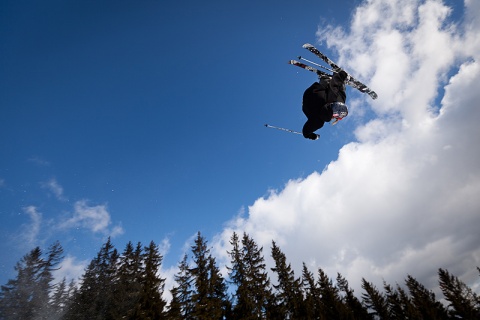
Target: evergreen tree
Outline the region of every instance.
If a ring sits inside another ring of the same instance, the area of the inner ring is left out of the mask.
[[[188,317],[182,317],[182,313],[181,306],[179,299],[177,295],[178,287],[173,287],[170,291],[172,295],[172,298],[168,306],[168,308],[166,314],[166,319],[172,320],[189,319]]]
[[[2,294],[1,298],[0,316],[4,319],[32,319],[37,314],[38,310],[35,310],[35,305],[31,302],[36,292],[36,281],[42,265],[41,257],[42,253],[40,248],[36,247],[29,254],[25,255],[15,267],[17,274],[16,279],[8,281],[6,285],[1,287]]]
[[[53,311],[49,295],[53,287],[53,277],[52,273],[60,262],[62,258],[63,250],[59,243],[55,242],[49,249],[47,253],[46,258],[42,258],[42,251],[38,246],[28,254],[23,257],[16,265],[17,277],[13,280],[9,280],[5,286],[1,286],[0,299],[0,319],[47,319]]]
[[[68,319],[69,312],[70,312],[75,300],[78,295],[78,287],[75,281],[76,280],[71,280],[66,289],[66,291],[63,295],[63,304],[62,302],[60,303],[62,311],[58,312],[61,316],[60,315],[59,319]]]
[[[192,315],[194,319],[222,319],[226,312],[225,308],[226,304],[226,288],[224,284],[224,280],[220,274],[218,269],[215,265],[215,260],[210,254],[206,241],[199,232],[192,248],[194,267],[189,270],[192,276],[194,289],[192,299],[194,308]]]
[[[428,290],[415,279],[412,276],[408,275],[406,280],[406,284],[409,290],[411,296],[412,302],[421,318],[426,319],[448,319],[448,315],[444,306],[440,302],[436,300],[434,292]]]
[[[51,319],[51,314],[55,312],[50,303],[50,294],[53,290],[54,286],[53,281],[53,272],[59,269],[58,266],[63,258],[63,248],[57,240],[54,244],[49,247],[46,258],[42,260],[40,268],[36,295],[32,299],[32,303],[34,303],[37,315],[36,314],[36,319]]]
[[[390,314],[388,309],[388,305],[386,299],[383,294],[379,292],[377,288],[372,284],[367,281],[362,277],[362,287],[366,292],[362,294],[363,302],[364,306],[370,311],[371,310],[370,314],[374,315],[374,316],[380,318],[378,319],[386,320],[390,319]]]
[[[69,289],[66,282],[66,280],[64,277],[61,282],[57,284],[54,290],[51,300],[51,310],[48,319],[60,319],[63,317],[69,303]]]
[[[209,316],[208,309],[210,309],[208,298],[209,288],[208,284],[209,280],[208,267],[207,269],[209,251],[207,248],[207,242],[201,235],[199,231],[195,240],[195,245],[191,247],[194,258],[194,267],[189,270],[194,280],[193,282],[194,288],[192,299],[194,306],[193,315],[195,319],[205,319]]]
[[[192,295],[193,290],[192,288],[193,280],[192,276],[189,271],[188,258],[186,253],[179,265],[179,271],[174,277],[177,284],[171,291],[172,297],[169,308],[168,313],[167,311],[168,318],[173,320],[176,319],[192,319],[193,305]]]
[[[242,240],[242,246],[240,246],[240,241],[237,234],[234,231],[230,242],[233,248],[231,252],[228,252],[231,258],[232,267],[228,267],[230,280],[236,286],[235,297],[235,305],[233,309],[233,319],[265,319],[266,317],[268,302],[271,295],[268,276],[261,247],[260,250],[254,240],[244,233]]]
[[[300,319],[304,317],[303,298],[300,279],[295,279],[294,272],[292,269],[290,264],[287,265],[285,254],[279,248],[273,240],[272,243],[272,256],[275,263],[275,267],[270,269],[277,274],[278,284],[273,286],[276,290],[276,305],[280,312],[284,314],[286,319]]]
[[[152,241],[151,241],[148,247],[144,248],[143,262],[144,266],[144,273],[141,279],[141,289],[137,306],[133,319],[145,320],[152,319],[161,319],[165,317],[164,310],[166,303],[162,298],[164,287],[165,279],[160,278],[158,274],[163,258],[159,252],[158,246]]]
[[[478,308],[478,296],[468,287],[456,277],[452,275],[446,270],[440,268],[438,272],[440,287],[446,300],[449,302],[449,308],[448,312],[452,318],[471,319],[480,319],[480,311]]]
[[[415,307],[412,303],[410,299],[403,289],[401,289],[397,284],[397,289],[395,289],[384,281],[385,297],[389,313],[391,319],[399,320],[408,319],[416,319],[420,317],[420,316]]]
[[[420,315],[418,311],[406,291],[397,284],[396,292],[398,292],[398,296],[403,309],[405,315],[405,319],[416,319],[420,318]]]
[[[346,306],[343,305],[342,300],[340,296],[338,288],[334,286],[332,281],[323,270],[319,268],[318,273],[318,282],[317,286],[319,291],[320,296],[321,306],[322,312],[327,319],[348,319],[353,315],[349,311]]]
[[[66,319],[115,319],[114,303],[113,294],[116,284],[116,273],[119,256],[109,237],[107,242],[103,245],[97,255],[90,263],[82,277],[82,283],[67,313]]]
[[[305,312],[304,316],[306,320],[315,319],[321,320],[326,319],[322,311],[321,302],[321,296],[320,291],[317,287],[315,278],[313,273],[309,271],[304,262],[303,264],[302,275],[302,281],[303,289],[305,296],[304,304],[303,305]]]
[[[349,287],[348,282],[340,273],[337,273],[337,286],[340,291],[344,293],[344,297],[343,298],[345,307],[349,310],[348,317],[352,319],[362,320],[364,319],[368,320],[372,318],[365,309],[362,305],[358,298],[354,294],[354,290]]]
[[[117,272],[117,280],[114,285],[114,295],[112,303],[112,315],[114,318],[135,319],[135,312],[139,301],[142,288],[142,276],[144,273],[143,253],[140,241],[135,248],[131,242],[128,242],[122,254],[119,259],[119,266]]]
[[[480,311],[480,295],[477,295],[476,304],[476,310],[479,311]],[[480,274],[480,267],[477,267],[477,270]]]
[[[209,274],[209,291],[208,296],[211,313],[214,319],[224,319],[227,314],[231,316],[231,302],[228,298],[227,293],[228,288],[225,280],[221,274],[220,270],[216,264],[215,258],[210,255],[208,258],[208,266],[207,266]]]

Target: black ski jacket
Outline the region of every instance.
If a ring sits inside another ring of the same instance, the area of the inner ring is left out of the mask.
[[[314,133],[317,130],[323,127],[325,122],[330,122],[333,114],[332,109],[327,104],[334,102],[340,102],[345,103],[346,99],[346,96],[344,80],[346,79],[347,74],[343,72],[339,73],[334,73],[332,79],[323,78],[318,82],[313,83],[309,88],[305,90],[303,97],[302,110],[308,119],[304,125],[302,132],[306,139]]]

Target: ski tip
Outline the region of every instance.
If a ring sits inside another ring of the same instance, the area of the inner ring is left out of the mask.
[[[302,47],[304,48],[311,47],[313,46],[309,43],[305,43]]]

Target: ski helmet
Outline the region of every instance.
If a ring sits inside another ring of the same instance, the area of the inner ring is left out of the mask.
[[[331,118],[336,120],[331,124],[333,125],[344,118],[348,115],[348,109],[346,104],[339,102],[334,102],[329,104],[333,112],[332,116],[333,117]]]

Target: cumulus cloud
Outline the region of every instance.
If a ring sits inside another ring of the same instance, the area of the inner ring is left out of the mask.
[[[439,0],[408,0],[402,1],[370,0],[363,3],[355,10],[349,30],[323,25],[317,33],[320,42],[339,52],[338,62],[348,71],[366,81],[380,96],[374,101],[351,90],[349,98],[359,110],[348,116],[368,114],[368,118],[358,116],[355,134],[357,140],[342,147],[337,158],[322,171],[313,173],[304,179],[289,181],[283,188],[255,201],[246,214],[237,216],[215,239],[215,247],[219,254],[229,249],[228,239],[233,231],[246,232],[265,248],[265,256],[269,255],[272,240],[276,241],[299,275],[302,261],[313,270],[320,267],[333,277],[340,271],[355,289],[359,289],[362,277],[381,286],[383,279],[393,284],[402,282],[409,273],[431,289],[437,287],[437,268],[445,268],[472,286],[478,278],[476,267],[480,265],[480,232],[480,168],[477,163],[480,158],[480,147],[477,140],[480,135],[479,119],[480,43],[479,1],[466,0],[465,18],[456,24],[449,18],[453,10]]]
[[[58,227],[62,229],[77,228],[84,228],[96,233],[102,233],[114,237],[124,233],[123,228],[119,225],[111,226],[112,223],[110,214],[107,209],[106,205],[102,205],[90,206],[86,200],[79,200],[74,205],[74,211],[72,216],[64,221]]]

